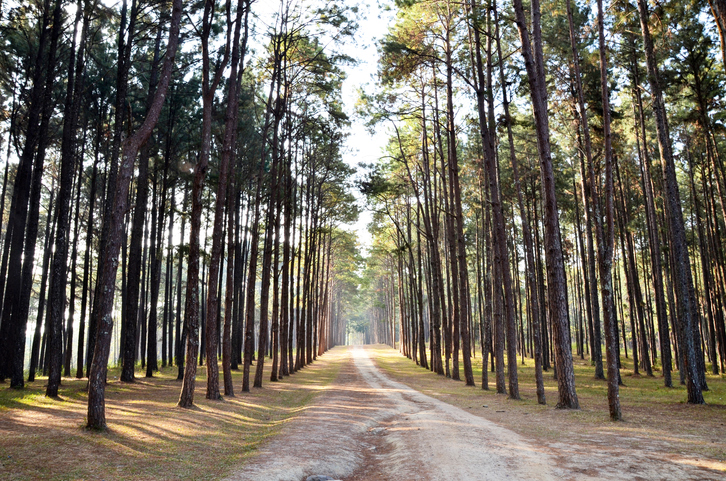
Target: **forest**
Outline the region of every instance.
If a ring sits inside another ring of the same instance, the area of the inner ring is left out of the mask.
[[[257,395],[252,388],[271,388],[298,372],[313,372],[316,361],[334,346],[383,343],[435,375],[520,400],[534,395],[537,404],[578,411],[577,365],[606,388],[609,420],[623,420],[620,391],[637,378],[655,379],[662,388],[684,387],[679,403],[724,403],[708,392],[722,392],[726,353],[726,110],[726,0],[631,1],[447,0],[389,0],[372,7],[363,2],[217,0],[34,0],[28,3],[0,1],[0,150],[4,159],[0,200],[0,387],[5,391],[41,390],[50,402],[69,396],[85,404],[85,428],[107,430],[107,389],[167,379],[179,408],[194,408],[197,387],[212,401]],[[358,78],[353,46],[368,35],[359,25],[374,13],[391,19],[382,38],[375,39],[376,75],[371,83]],[[386,139],[374,162],[359,162],[348,144],[352,124]],[[363,211],[369,211],[368,246],[353,227]],[[0,397],[0,412],[23,403],[7,392]],[[530,374],[534,391],[520,392],[520,375]],[[358,82],[352,103],[343,92],[349,82]],[[557,389],[545,389],[549,374]]]
[[[393,344],[400,333],[402,354],[434,372],[475,385],[471,360],[478,343],[483,364],[481,386],[489,389],[489,365],[496,391],[519,400],[517,357],[534,360],[538,403],[546,403],[542,372],[553,370],[558,384],[556,406],[578,409],[572,357],[588,358],[595,378],[606,380],[610,419],[621,420],[620,394],[622,358],[632,358],[633,376],[661,377],[663,386],[686,385],[688,403],[703,404],[709,373],[718,377],[724,368],[724,223],[723,119],[724,63],[726,59],[722,2],[650,3],[561,1],[542,5],[514,0],[499,7],[495,2],[398,2],[397,18],[380,45],[378,88],[362,94],[358,108],[371,129],[387,126],[390,133],[385,156],[372,167],[361,187],[374,211],[372,255],[366,261],[377,272],[375,288],[379,295],[366,335],[374,342]]]
[[[264,354],[252,365],[255,350],[273,355],[272,381],[310,363],[329,346],[343,342],[339,321],[343,291],[356,287],[341,273],[355,258],[353,239],[337,227],[357,215],[346,181],[352,170],[340,160],[347,116],[340,108],[341,64],[349,59],[323,45],[350,35],[355,27],[348,8],[308,9],[282,4],[275,19],[257,20],[249,0],[234,3],[130,2],[109,6],[97,1],[68,2],[60,1],[3,6],[3,122],[7,151],[2,208],[5,219],[2,265],[3,293],[0,378],[19,389],[40,373],[48,376],[46,396],[57,397],[62,376],[88,377],[88,427],[105,428],[104,389],[109,364],[121,366],[120,380],[133,383],[139,363],[147,378],[166,365],[176,365],[182,385],[179,405],[192,406],[197,363],[208,369],[207,399],[220,398],[219,356],[222,360],[222,392],[233,395],[230,370],[244,369],[242,392],[263,384]]]

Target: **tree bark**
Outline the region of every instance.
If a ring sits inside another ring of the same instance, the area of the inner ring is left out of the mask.
[[[602,360],[602,344],[600,310],[600,305],[597,294],[596,258],[592,232],[594,223],[596,233],[601,227],[601,215],[599,195],[594,179],[593,159],[588,114],[585,103],[579,57],[570,0],[566,3],[567,9],[570,41],[573,58],[574,82],[577,95],[578,112],[582,130],[582,137],[587,167],[584,165],[582,157],[580,157],[580,168],[586,225],[586,231],[588,270],[589,278],[587,282],[589,289],[586,293],[589,300],[592,329],[592,352],[591,357],[595,367],[595,378],[600,379],[605,379]]]
[[[49,270],[49,264],[52,250],[50,247],[54,242],[54,223],[51,217],[52,209],[48,209],[48,213],[46,219],[46,227],[44,247],[44,251],[40,289],[38,300],[38,308],[35,329],[31,351],[31,355],[29,371],[28,382],[33,382],[38,368],[38,362],[40,354],[41,334],[46,300],[46,289]],[[49,206],[53,205],[55,189],[50,192]]]
[[[177,380],[181,381],[184,377],[185,365],[185,350],[187,334],[186,316],[184,316],[184,323],[182,326],[182,282],[183,260],[184,256],[180,245],[178,256],[176,314],[176,350]],[[184,214],[188,208],[188,189],[185,189],[182,205],[180,237],[183,241],[185,237],[186,217]]]
[[[192,192],[192,207],[190,223],[190,245],[187,276],[187,296],[185,314],[185,324],[187,328],[187,347],[186,364],[182,388],[178,405],[185,408],[190,408],[193,404],[199,342],[199,262],[202,203],[203,188],[211,152],[212,136],[212,111],[215,94],[228,60],[231,35],[230,0],[227,0],[227,9],[226,44],[223,58],[216,63],[214,72],[211,71],[209,39],[214,21],[216,4],[215,0],[205,0],[201,39],[203,55],[202,60],[202,93],[203,107],[201,141],[199,159],[194,169],[194,180]],[[217,294],[217,281],[219,273],[219,262],[212,277],[210,268],[210,285],[207,293],[214,298],[215,317],[206,317],[206,322],[202,322],[205,330],[202,341],[206,343],[208,385],[207,390],[207,399],[219,399],[218,366],[216,356],[217,336],[216,322]],[[220,236],[215,236],[213,243],[220,243]],[[222,248],[217,244],[217,251]]]
[[[559,400],[556,407],[562,408],[577,409],[579,405],[575,389],[574,373],[570,343],[569,320],[566,291],[566,280],[561,242],[555,183],[550,144],[549,125],[548,120],[540,24],[539,0],[532,0],[532,16],[533,34],[531,40],[527,26],[522,0],[514,0],[516,22],[522,43],[522,52],[528,77],[535,120],[543,193],[546,257],[550,317],[554,333]]]
[[[655,203],[650,173],[650,162],[648,153],[644,111],[640,88],[638,63],[635,50],[633,48],[632,61],[633,76],[634,116],[636,127],[636,138],[643,191],[645,195],[646,226],[648,231],[650,254],[656,303],[656,315],[658,319],[659,340],[661,351],[661,365],[665,387],[672,387],[671,370],[671,355],[668,322],[668,312],[666,306],[666,296],[664,291],[663,272],[661,257],[661,243],[659,239],[655,209]]]
[[[512,127],[512,123],[509,108],[503,62],[500,60],[499,65],[503,104],[507,129],[510,157],[520,213],[527,266],[527,298],[531,307],[531,318],[533,334],[536,390],[539,404],[546,404],[545,394],[543,382],[540,316],[540,308],[536,286],[534,252],[531,229],[525,209],[520,178],[518,161],[516,155]],[[494,11],[496,30],[495,34],[498,58],[502,60],[502,54],[499,31],[499,25],[496,8]]]
[[[148,202],[148,174],[150,151],[150,146],[147,142],[142,149],[138,166],[137,186],[134,212],[132,222],[128,261],[125,315],[123,317],[123,328],[122,351],[123,361],[120,379],[125,382],[133,382],[136,359],[136,349],[137,327],[139,323],[139,302],[142,261],[142,252],[143,234]],[[158,78],[158,71],[162,29],[160,24],[157,30],[150,80],[146,102],[147,111],[149,110]]]
[[[131,49],[136,30],[139,8],[136,0],[132,0],[130,16],[127,30],[127,0],[122,1],[121,19],[118,37],[118,59],[116,83],[116,96],[114,108],[114,129],[110,161],[107,165],[107,177],[104,207],[104,211],[99,244],[96,283],[93,298],[92,312],[90,317],[87,356],[87,369],[90,373],[90,368],[97,338],[98,323],[102,317],[99,301],[102,297],[100,280],[103,274],[105,258],[114,256],[107,256],[106,249],[109,243],[111,213],[114,203],[118,173],[119,152],[125,137],[123,119],[126,108],[128,85],[128,80],[131,58]],[[125,36],[128,30],[128,40]]]
[[[719,35],[721,47],[722,60],[724,64],[726,68],[726,0],[709,0],[709,4],[711,8],[717,28]]]
[[[645,0],[638,0],[638,5],[649,82],[664,180],[665,198],[667,206],[668,226],[672,248],[674,285],[677,293],[679,325],[683,333],[681,349],[685,364],[682,368],[686,375],[689,404],[704,404],[701,381],[702,373],[700,373],[694,344],[693,327],[697,313],[693,290],[693,283],[685,235],[685,230],[678,186],[676,176],[667,117],[661,89],[653,43],[650,35],[648,6]]]
[[[608,373],[608,396],[610,419],[616,421],[622,419],[619,396],[619,381],[620,383],[617,328],[612,280],[612,261],[614,246],[614,193],[613,156],[611,142],[610,107],[607,71],[607,54],[605,48],[604,25],[604,17],[602,0],[598,0],[598,20],[601,94],[603,110],[603,124],[605,171],[605,232],[598,231],[598,239],[600,258],[601,289],[603,301],[603,312],[605,319],[607,367]]]
[[[109,242],[106,248],[106,257],[103,263],[103,276],[98,280],[101,287],[98,302],[100,317],[98,321],[98,333],[89,375],[89,391],[87,427],[97,429],[106,429],[105,406],[105,382],[113,322],[112,309],[123,222],[123,217],[126,211],[129,185],[133,171],[134,161],[139,150],[151,135],[160,115],[171,76],[178,45],[182,11],[182,0],[173,0],[168,45],[159,83],[151,107],[143,124],[134,134],[124,141],[122,159],[116,186],[116,192],[109,222]]]

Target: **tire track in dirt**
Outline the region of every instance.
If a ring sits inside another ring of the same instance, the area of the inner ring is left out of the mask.
[[[558,479],[549,468],[555,463],[546,452],[525,440],[522,436],[482,418],[418,392],[385,376],[373,363],[364,349],[355,348],[326,352],[327,362],[343,362],[340,375],[311,406],[285,426],[280,434],[262,447],[230,480],[279,481],[299,481],[314,473],[348,481],[397,479],[418,480],[492,480],[515,479],[543,480]]]

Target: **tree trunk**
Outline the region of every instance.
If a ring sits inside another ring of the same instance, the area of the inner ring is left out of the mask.
[[[556,407],[562,408],[577,409],[579,405],[575,389],[572,356],[570,344],[569,319],[566,291],[566,280],[561,242],[554,173],[551,154],[544,71],[540,25],[540,9],[538,0],[532,0],[532,19],[533,33],[531,42],[526,20],[522,0],[514,0],[516,21],[522,43],[522,53],[526,67],[535,119],[543,193],[546,256],[550,319],[552,323],[555,346],[559,400]]]
[[[500,60],[499,64],[505,122],[507,126],[508,141],[514,180],[517,191],[517,196],[520,213],[527,266],[527,298],[531,308],[531,318],[533,334],[536,390],[539,404],[546,404],[542,372],[542,365],[540,314],[540,307],[536,290],[534,251],[530,224],[525,209],[519,171],[512,130],[512,123],[509,108],[503,62]],[[499,31],[499,25],[496,8],[494,11],[496,30],[495,34],[498,58],[502,60],[502,54]]]
[[[121,19],[118,38],[118,60],[116,84],[116,96],[114,108],[114,127],[110,163],[107,163],[107,176],[104,206],[104,211],[99,243],[96,282],[93,298],[92,311],[90,318],[88,344],[86,364],[89,373],[97,339],[98,323],[102,318],[100,302],[103,296],[101,292],[102,286],[100,281],[103,275],[105,259],[113,257],[107,255],[106,250],[109,244],[111,212],[114,206],[118,173],[119,152],[125,137],[123,119],[126,108],[128,81],[131,59],[131,49],[136,30],[139,8],[136,0],[132,0],[130,16],[128,27],[128,42],[126,39],[127,1],[122,1]],[[119,223],[123,218],[119,217]]]
[[[608,373],[608,396],[610,419],[616,421],[621,419],[621,415],[619,395],[619,381],[620,383],[617,328],[612,279],[612,261],[614,246],[614,193],[613,158],[611,142],[610,109],[607,70],[607,56],[605,48],[604,25],[604,16],[602,4],[602,0],[598,0],[598,21],[600,65],[601,94],[603,109],[603,126],[605,169],[605,232],[597,230],[600,262],[601,290],[603,301],[603,312],[605,319],[607,367]]]
[[[231,37],[231,20],[228,16],[226,30],[226,43],[223,59],[216,63],[214,72],[211,72],[209,45],[209,39],[215,15],[215,0],[206,0],[204,6],[204,12],[201,36],[203,55],[203,74],[202,87],[203,111],[200,155],[196,166],[192,194],[192,207],[190,223],[190,245],[187,278],[187,296],[185,314],[185,324],[187,328],[187,357],[182,389],[178,405],[187,408],[193,406],[194,389],[196,374],[196,360],[198,352],[199,312],[199,245],[200,241],[203,186],[211,153],[212,135],[212,113],[214,97],[223,72],[227,64]],[[217,285],[219,262],[213,276],[210,268],[210,285],[207,293],[214,298],[215,317],[206,317],[206,331],[202,341],[206,341],[208,380],[207,398],[219,399],[218,370],[216,356],[217,334],[216,329]],[[217,251],[221,249],[218,244],[221,240],[219,235],[213,238],[213,243],[217,243]],[[227,12],[231,1],[227,0]]]
[[[87,426],[93,429],[106,429],[105,408],[105,382],[113,322],[112,312],[116,275],[123,223],[123,217],[126,210],[129,185],[133,172],[134,160],[141,146],[148,140],[159,118],[171,77],[173,65],[177,50],[182,11],[182,0],[173,1],[167,50],[158,85],[151,108],[141,127],[124,142],[122,160],[117,181],[113,207],[109,221],[109,242],[106,249],[103,265],[103,274],[99,281],[100,287],[100,297],[97,301],[99,308],[98,333],[89,375],[89,392]]]
[[[275,66],[273,72],[278,77],[272,81],[276,89],[274,108],[272,114],[274,118],[272,129],[273,133],[271,144],[270,190],[265,225],[265,238],[263,248],[262,271],[260,302],[260,321],[258,355],[254,383],[254,387],[262,387],[264,360],[268,345],[268,332],[270,281],[272,259],[273,241],[276,227],[279,223],[279,217],[277,213],[279,189],[278,172],[280,162],[279,133],[281,121],[286,109],[285,100],[282,96],[282,46],[280,40],[275,40]]]
[[[181,381],[184,377],[185,365],[185,350],[187,334],[186,316],[184,316],[184,325],[182,325],[182,307],[181,309],[182,289],[183,252],[180,245],[178,259],[177,282],[176,317],[176,340],[177,338],[176,351],[177,380]],[[186,216],[184,214],[188,208],[188,189],[185,189],[182,205],[180,239],[185,239]]]
[[[150,144],[146,143],[142,149],[139,160],[136,197],[131,232],[128,260],[128,264],[125,314],[122,321],[124,334],[122,341],[122,351],[123,361],[120,379],[125,382],[133,382],[136,359],[136,348],[137,328],[139,321],[139,302],[142,262],[142,250],[144,226],[146,216],[148,200],[148,172],[150,152]],[[158,78],[158,71],[162,29],[160,25],[157,30],[152,67],[146,102],[147,112],[150,108]]]
[[[633,92],[634,100],[633,105],[636,128],[636,139],[643,190],[645,194],[646,225],[648,230],[650,253],[656,302],[656,315],[658,319],[659,338],[661,351],[661,366],[664,378],[664,387],[672,387],[671,370],[671,356],[666,299],[663,284],[663,270],[661,262],[661,243],[659,239],[655,209],[655,203],[650,173],[650,163],[648,154],[645,121],[645,117],[640,89],[639,72],[635,49],[633,49],[632,67],[633,71]]]
[[[46,227],[44,247],[44,252],[42,268],[42,275],[38,300],[38,307],[35,330],[33,340],[30,363],[28,382],[33,382],[35,379],[35,375],[38,368],[38,360],[40,353],[41,334],[43,323],[43,317],[46,300],[47,299],[46,292],[47,280],[49,272],[49,263],[52,251],[50,247],[54,242],[54,225],[51,215],[52,209],[49,208],[46,220]],[[50,192],[49,206],[53,205],[55,189]]]
[[[3,300],[2,322],[0,329],[0,381],[10,376],[12,388],[22,388],[24,384],[23,373],[26,329],[32,283],[32,271],[38,226],[41,183],[46,146],[48,141],[48,125],[52,111],[51,92],[54,82],[54,73],[57,51],[57,43],[61,28],[61,1],[56,1],[53,13],[53,27],[49,33],[46,28],[50,20],[50,2],[46,1],[43,8],[43,20],[38,55],[33,76],[26,141],[16,172],[5,243],[10,243],[8,272],[20,273],[20,281],[6,284]],[[50,34],[49,54],[45,58],[44,47]],[[60,348],[59,343],[57,361],[60,366]],[[45,69],[41,67],[46,62]]]
[[[166,184],[163,185],[158,209],[155,208],[158,188],[157,171],[154,175],[154,202],[152,202],[152,227],[150,257],[151,265],[151,297],[148,322],[147,351],[147,365],[146,378],[153,377],[153,372],[158,370],[157,334],[158,302],[160,290],[161,264],[163,252],[164,213],[166,209]],[[168,169],[169,163],[168,151],[165,157],[165,173]]]
[[[597,294],[596,259],[592,232],[594,223],[596,232],[601,223],[601,216],[599,196],[594,179],[592,148],[589,125],[588,114],[585,104],[580,65],[570,0],[567,0],[568,21],[571,47],[573,58],[574,80],[577,96],[578,112],[582,130],[582,137],[587,165],[587,171],[581,155],[580,159],[580,168],[586,225],[587,254],[588,264],[587,272],[589,276],[587,283],[589,289],[586,293],[591,307],[589,311],[592,328],[592,341],[591,357],[595,367],[595,377],[600,380],[605,378],[603,368],[601,351],[602,347],[600,312],[600,307]]]
[[[719,34],[721,48],[722,60],[724,63],[725,68],[726,66],[726,0],[709,0],[709,4],[711,8]]]
[[[679,321],[684,334],[681,347],[682,357],[687,363],[683,367],[686,374],[688,397],[688,402],[694,404],[704,404],[701,379],[703,375],[699,370],[693,333],[693,326],[697,316],[696,303],[694,298],[693,283],[685,235],[685,229],[671,146],[670,136],[653,44],[650,35],[648,6],[644,0],[638,0],[638,5],[650,88],[663,173],[668,217],[668,227],[670,235],[673,258],[673,269],[674,285],[677,293]]]
[[[88,303],[88,298],[90,291],[90,273],[92,269],[91,248],[93,236],[93,225],[95,200],[97,187],[97,170],[99,159],[99,151],[101,132],[98,128],[96,143],[95,157],[91,179],[91,187],[89,197],[89,211],[86,232],[86,249],[84,257],[84,271],[81,306],[81,314],[79,328],[79,335],[77,357],[77,368],[76,377],[79,379],[83,377],[84,367],[84,345],[85,323]]]

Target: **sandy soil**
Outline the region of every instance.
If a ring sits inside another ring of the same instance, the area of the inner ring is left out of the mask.
[[[347,357],[340,376],[319,399],[269,443],[238,472],[230,480],[298,481],[315,474],[351,481],[396,479],[419,480],[490,480],[519,479],[544,480],[560,478],[552,467],[557,464],[547,452],[517,434],[487,420],[413,390],[405,385],[392,381],[377,369],[364,349],[356,348],[330,354]]]
[[[330,351],[331,361],[344,363],[339,376],[303,414],[294,419],[229,479],[264,481],[301,481],[313,474],[349,481],[378,480],[570,480],[721,480],[725,477],[718,465],[709,470],[707,464],[669,453],[666,445],[645,445],[635,451],[629,447],[599,443],[548,443],[535,439],[528,439],[496,423],[416,391],[387,377],[373,363],[367,350],[358,347]],[[500,424],[506,424],[506,418],[500,418]]]

